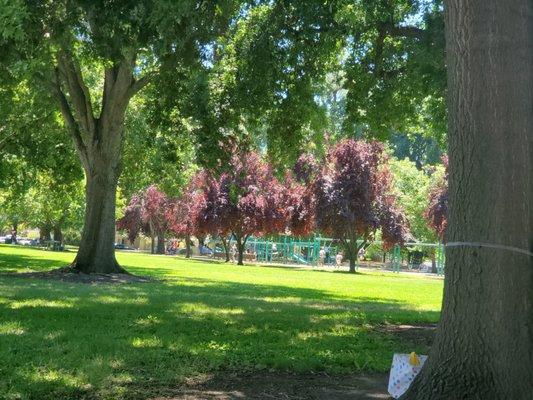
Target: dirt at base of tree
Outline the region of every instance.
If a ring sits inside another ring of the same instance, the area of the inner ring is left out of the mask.
[[[381,324],[374,328],[376,331],[394,335],[403,341],[412,343],[413,344],[421,345],[431,347],[433,343],[437,326],[436,324],[411,325],[405,324],[400,325],[390,324]]]
[[[232,375],[208,376],[195,382],[190,383],[184,387],[177,388],[174,393],[158,397],[147,397],[151,400],[280,400],[370,400],[391,399],[387,392],[388,373],[372,373],[341,375],[313,374],[295,374],[266,372],[262,373]]]
[[[2,274],[2,276],[21,278],[30,278],[50,280],[56,280],[73,283],[94,284],[114,284],[135,283],[158,282],[154,278],[121,273],[105,274],[87,274],[78,272],[69,266],[44,272],[34,272]]]

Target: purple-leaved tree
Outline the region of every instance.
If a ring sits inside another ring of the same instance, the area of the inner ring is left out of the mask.
[[[243,255],[247,239],[252,235],[260,235],[284,231],[286,226],[286,213],[284,205],[284,188],[275,177],[270,166],[255,152],[242,153],[237,152],[231,157],[230,166],[226,172],[222,173],[217,183],[216,196],[209,196],[205,198],[209,203],[208,207],[212,216],[218,220],[217,228],[218,232],[231,233],[236,241],[238,256],[238,264],[243,266]]]
[[[350,264],[350,272],[355,272],[356,261],[359,250],[374,238],[375,232],[381,228],[384,247],[388,248],[397,243],[403,243],[407,237],[408,231],[406,219],[397,206],[391,190],[391,176],[388,170],[383,145],[377,142],[368,142],[360,140],[347,139],[340,142],[328,151],[325,162],[314,184],[316,225],[319,230],[341,241]]]
[[[443,156],[442,160],[446,168],[445,176],[434,185],[431,189],[429,195],[429,203],[427,208],[424,213],[424,216],[430,226],[436,233],[441,240],[443,240],[445,230],[447,225],[448,205],[448,160],[447,156]]]
[[[167,220],[165,214],[169,204],[168,197],[153,184],[144,191],[132,196],[128,205],[125,209],[124,216],[116,222],[117,229],[127,231],[129,240],[133,243],[140,232],[142,232],[151,238],[151,253],[164,254],[165,250],[165,235],[168,230]],[[155,246],[155,238],[157,238],[157,249]]]

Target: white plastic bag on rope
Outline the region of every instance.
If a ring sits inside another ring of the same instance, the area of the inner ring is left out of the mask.
[[[393,357],[392,365],[389,378],[388,391],[391,396],[395,399],[399,398],[403,394],[405,393],[415,378],[422,368],[428,356],[421,355],[417,355],[420,362],[419,365],[412,365],[410,361],[410,354],[400,354],[396,353]]]

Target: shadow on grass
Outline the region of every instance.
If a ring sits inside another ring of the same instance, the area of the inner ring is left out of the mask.
[[[14,273],[19,272],[23,269],[35,271],[45,271],[56,268],[62,267],[68,264],[68,262],[62,261],[39,258],[37,258],[19,254],[2,253],[0,259],[0,273]]]
[[[213,281],[208,279],[188,278],[183,282],[93,286],[5,277],[0,277],[0,356],[2,360],[0,391],[13,397],[46,399],[107,398],[145,398],[167,395],[183,384],[185,379],[207,373],[248,372],[267,370],[298,372],[318,371],[343,372],[388,369],[393,351],[427,351],[414,343],[400,341],[391,334],[374,330],[373,325],[382,323],[433,322],[439,317],[437,312],[420,312],[394,299],[361,297],[356,300],[336,299],[328,292],[312,289]]]

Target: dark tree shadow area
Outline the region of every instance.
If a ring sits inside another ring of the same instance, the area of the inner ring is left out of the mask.
[[[21,268],[25,268],[29,271],[48,271],[55,268],[64,267],[67,263],[63,261],[42,258],[38,258],[17,254],[2,253],[0,260],[0,274],[18,272]],[[71,258],[74,258],[74,253]]]
[[[276,398],[348,398],[334,395],[335,387],[344,383],[354,397],[357,389],[344,374],[365,371],[388,371],[393,352],[427,351],[427,345],[400,337],[389,331],[375,328],[383,324],[428,323],[438,320],[438,312],[416,310],[395,300],[367,296],[356,301],[332,298],[331,293],[318,290],[270,285],[258,285],[187,278],[182,281],[119,285],[82,285],[74,283],[24,279],[0,276],[0,392],[10,399],[118,399],[173,398],[193,399],[208,398],[256,398],[261,391],[271,393],[261,398],[275,398],[275,391],[268,389],[268,383],[275,374],[287,390]],[[233,382],[234,389],[218,397],[206,397],[208,392],[224,386],[224,382]],[[40,269],[54,267],[57,262],[38,260]],[[326,377],[333,374],[334,387],[324,388]],[[3,257],[0,266],[10,262],[8,255]],[[308,393],[308,397],[297,397],[299,392]],[[383,382],[383,375],[377,375],[378,382]]]

